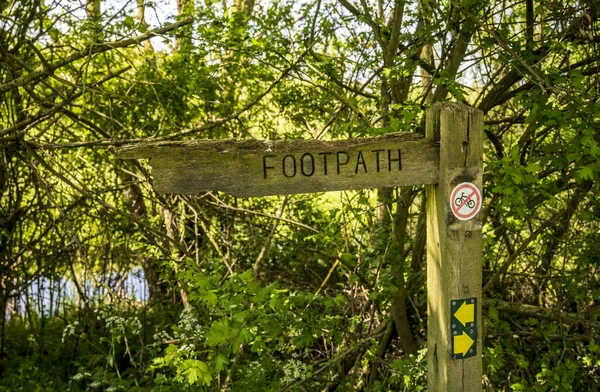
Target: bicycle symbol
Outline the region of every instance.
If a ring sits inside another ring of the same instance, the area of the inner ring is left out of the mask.
[[[464,192],[461,192],[461,196],[457,198],[456,198],[454,202],[456,207],[461,207],[466,199],[467,199],[467,194],[466,196]],[[477,203],[471,197],[466,203],[466,204],[469,209],[473,209]]]

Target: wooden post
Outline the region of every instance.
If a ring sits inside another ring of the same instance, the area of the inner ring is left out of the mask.
[[[478,110],[461,104],[439,103],[432,106],[427,115],[427,137],[440,143],[440,176],[438,185],[427,185],[427,266],[428,314],[428,390],[434,392],[482,391],[482,307],[482,225],[481,218],[483,157],[482,146],[483,114]]]

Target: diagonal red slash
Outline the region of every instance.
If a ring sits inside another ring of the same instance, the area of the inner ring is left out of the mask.
[[[473,196],[477,192],[473,191],[471,195],[470,195],[457,207],[456,211],[458,212]]]
[[[481,206],[481,193],[475,184],[465,182],[458,185],[451,191],[450,206],[456,218],[463,221],[472,219],[479,211]],[[459,211],[464,207],[472,200],[475,204],[474,208],[469,208],[464,212]],[[467,196],[464,196],[465,191],[469,191],[470,189],[471,193]],[[459,192],[462,192],[460,197],[457,197]],[[457,200],[460,204],[456,205]],[[472,199],[476,197],[476,201]]]

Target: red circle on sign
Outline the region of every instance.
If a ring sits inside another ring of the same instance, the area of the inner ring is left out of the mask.
[[[457,218],[461,220],[470,220],[478,213],[481,207],[481,193],[477,186],[472,183],[465,182],[456,186],[451,193],[450,200],[450,204],[452,211]],[[469,203],[474,197],[475,206],[471,208],[468,207],[473,203]],[[462,192],[460,197],[457,197],[458,193]],[[457,200],[459,200],[459,204],[455,205]]]

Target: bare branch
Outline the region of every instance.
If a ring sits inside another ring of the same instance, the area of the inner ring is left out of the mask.
[[[18,131],[48,118],[65,108],[65,106],[69,104],[82,95],[84,91],[84,88],[79,91],[69,96],[65,97],[63,101],[48,110],[41,111],[37,114],[18,123],[13,126],[0,131],[0,137]],[[91,84],[91,87],[95,87],[100,85],[109,80],[115,78],[132,68],[128,66],[116,72],[109,74],[97,81]],[[17,135],[14,137],[9,137],[8,140],[17,138],[21,135]],[[3,141],[7,139],[6,138],[1,140]]]
[[[43,77],[48,76],[56,70],[62,67],[85,57],[119,48],[122,48],[138,44],[149,39],[184,26],[193,22],[193,18],[188,18],[165,26],[135,37],[118,41],[101,44],[93,44],[54,63],[43,66],[32,72],[11,81],[0,86],[0,94],[12,89],[26,84],[32,81]]]
[[[509,302],[493,299],[484,299],[484,307],[493,307],[502,312],[549,320],[565,324],[575,324],[582,325],[587,327],[600,328],[600,321],[595,321],[587,319],[584,314],[576,313],[571,313],[540,307],[513,302]]]

